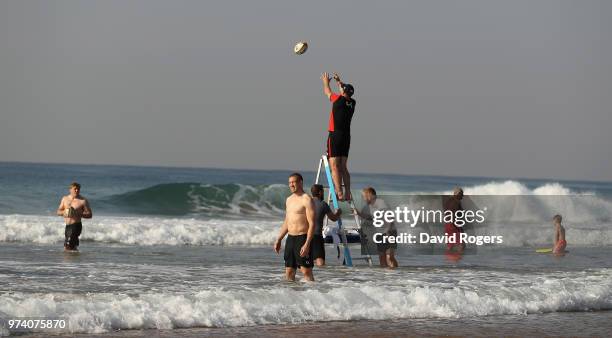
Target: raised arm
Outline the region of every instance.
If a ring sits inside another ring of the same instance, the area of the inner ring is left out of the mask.
[[[323,72],[321,76],[321,79],[323,83],[323,89],[324,93],[327,97],[329,99],[333,93],[330,87],[330,78],[328,73],[327,72]]]
[[[340,78],[340,76],[336,73],[334,73],[333,78],[336,81],[339,88],[342,88],[343,84],[343,83]]]

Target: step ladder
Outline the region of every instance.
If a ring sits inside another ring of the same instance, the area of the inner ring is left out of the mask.
[[[319,161],[318,167],[316,175],[315,184],[320,184],[321,172],[322,168],[324,170],[327,180],[327,186],[324,185],[324,188],[328,188],[328,204],[330,200],[334,210],[340,209],[336,193],[337,190],[334,185],[328,159],[324,153]],[[350,252],[346,235],[346,230],[342,225],[342,219],[338,218],[337,222],[339,231],[339,235],[343,246],[343,265],[349,266],[353,266],[352,259]],[[372,266],[372,260],[369,251],[365,258],[370,266]],[[361,228],[358,215],[354,213],[356,224],[359,230]],[[350,199],[349,203],[351,208],[355,209],[354,201]],[[363,242],[363,233],[359,231],[362,244]],[[326,224],[329,220],[325,216]],[[367,251],[367,245],[366,247],[366,253]]]

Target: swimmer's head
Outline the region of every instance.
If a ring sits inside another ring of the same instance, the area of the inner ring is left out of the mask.
[[[458,186],[456,186],[453,191],[453,195],[456,196],[460,201],[463,197],[464,193],[462,188]]]
[[[296,172],[289,176],[288,183],[289,188],[292,193],[299,192],[303,191],[303,179],[302,175]]]
[[[376,199],[376,192],[374,188],[372,187],[367,187],[362,190],[362,197],[365,202],[369,204],[373,203]]]
[[[80,193],[81,186],[80,184],[76,182],[72,182],[69,187],[69,188],[71,195],[76,196]]]
[[[312,196],[321,200],[323,200],[324,196],[324,189],[322,185],[318,184],[314,184],[311,188],[311,192]]]
[[[553,223],[558,224],[556,223],[560,224],[562,220],[562,216],[558,214],[554,216],[553,217]]]

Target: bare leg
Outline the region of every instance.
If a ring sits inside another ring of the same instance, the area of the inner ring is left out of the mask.
[[[350,175],[347,166],[348,157],[340,157],[341,161],[342,175],[342,179],[345,187],[344,188],[344,199],[347,200],[352,200],[351,192],[350,187]]]
[[[398,263],[394,256],[394,251],[393,249],[389,249],[388,251],[387,249],[386,258],[387,264],[389,268],[393,269],[398,267]]]
[[[303,275],[305,280],[308,281],[314,282],[314,277],[312,272],[312,268],[299,267]]]
[[[315,265],[319,267],[321,267],[325,265],[325,260],[322,258],[319,258],[315,259]]]
[[[464,250],[465,246],[462,244],[455,244],[457,245],[453,245],[450,249],[447,250],[448,253],[455,254],[462,254]]]
[[[343,176],[342,172],[341,157],[332,157],[328,160],[330,160],[330,164],[332,173],[332,177],[336,192],[338,200],[344,200],[342,185],[342,176]]]
[[[295,269],[290,267],[286,267],[285,272],[285,278],[289,281],[295,281],[296,270]]]
[[[553,249],[553,254],[560,254],[565,252],[566,244],[562,243],[556,243]]]
[[[379,262],[381,267],[387,267],[387,262],[385,253],[379,252]]]

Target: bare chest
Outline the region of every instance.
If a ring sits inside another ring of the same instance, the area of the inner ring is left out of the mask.
[[[74,199],[70,198],[66,198],[64,201],[64,206],[67,208],[71,207],[75,209],[79,209],[83,207],[84,205],[84,200],[76,198]]]
[[[287,203],[287,214],[290,216],[299,217],[306,214],[306,209],[304,205],[301,201],[301,200],[294,199],[290,199]]]

